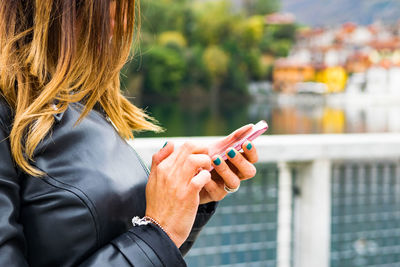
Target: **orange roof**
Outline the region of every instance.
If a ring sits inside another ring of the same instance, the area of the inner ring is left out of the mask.
[[[342,30],[343,32],[348,34],[353,32],[357,29],[358,25],[352,22],[347,22],[342,25]]]
[[[354,61],[365,60],[369,60],[369,55],[365,53],[357,52],[359,53],[355,53],[351,55],[347,58],[347,61]]]
[[[372,34],[377,34],[379,30],[375,25],[370,25],[369,24],[368,29]]]
[[[395,37],[391,39],[386,41],[380,41],[376,40],[371,42],[369,45],[373,48],[379,50],[386,50],[384,49],[393,50],[400,49],[400,41],[399,37]]]

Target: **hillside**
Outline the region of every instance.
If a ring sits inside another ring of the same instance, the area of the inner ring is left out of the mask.
[[[290,12],[295,14],[299,22],[309,25],[318,26],[337,24],[349,21],[355,22],[361,24],[369,24],[376,20],[381,20],[385,22],[397,22],[400,18],[400,0],[282,0],[282,10]]]

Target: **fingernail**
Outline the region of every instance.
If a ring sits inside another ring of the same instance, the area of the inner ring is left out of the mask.
[[[221,163],[221,161],[219,157],[217,158],[213,161],[216,166],[219,166]]]
[[[164,148],[168,143],[169,142],[165,142],[165,143],[162,148]]]
[[[236,156],[236,152],[232,149],[227,153],[230,158],[234,158]]]
[[[248,149],[246,150],[251,150],[252,148],[252,144],[249,142],[246,147]]]

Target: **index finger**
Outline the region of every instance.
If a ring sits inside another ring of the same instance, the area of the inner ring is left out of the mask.
[[[189,156],[191,154],[204,154],[208,155],[208,147],[197,145],[191,142],[185,142],[180,148],[180,149],[175,152],[179,153],[177,155],[177,160],[183,160]]]

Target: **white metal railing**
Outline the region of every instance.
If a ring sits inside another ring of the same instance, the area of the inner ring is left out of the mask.
[[[277,267],[328,267],[330,263],[331,205],[331,178],[332,162],[339,161],[353,160],[400,159],[400,134],[389,133],[385,134],[302,135],[262,136],[254,142],[259,154],[259,163],[278,163],[279,175],[277,247]],[[174,142],[177,147],[187,141],[205,144],[211,144],[222,137],[191,137],[189,138],[138,138],[129,142],[141,156],[148,166],[151,162],[151,156],[161,148],[166,141]],[[297,170],[297,181],[301,194],[301,200],[296,206],[297,211],[293,214],[293,179],[291,170],[294,166]],[[296,240],[293,247],[293,239]]]
[[[268,162],[305,162],[320,159],[338,160],[355,159],[394,158],[400,157],[400,133],[385,133],[381,134],[331,134],[309,135],[280,135],[262,136],[255,140],[255,144],[259,153],[259,159],[261,163]],[[186,141],[191,141],[207,145],[212,143],[222,137],[203,137],[175,138],[139,138],[129,141],[140,154],[146,162],[150,164],[152,154],[162,147],[166,141],[174,142],[178,146],[182,144]]]

